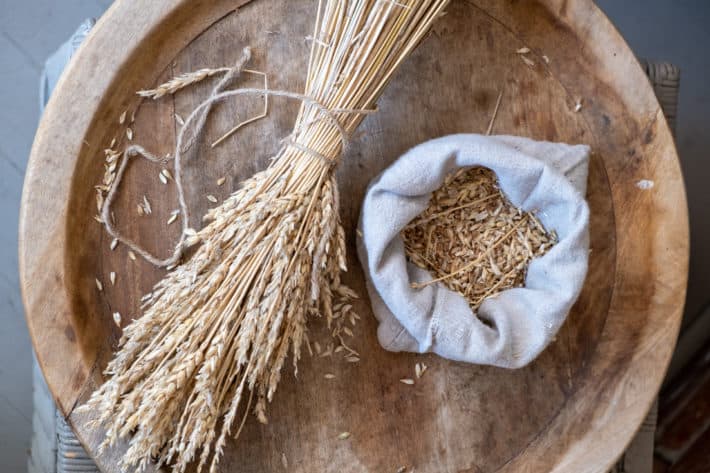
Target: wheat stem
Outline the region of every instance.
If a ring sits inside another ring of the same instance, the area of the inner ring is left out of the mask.
[[[206,226],[188,239],[201,242],[191,257],[165,276],[144,301],[144,314],[126,327],[119,349],[105,371],[110,376],[82,408],[99,410],[106,433],[106,447],[125,437],[130,445],[120,465],[126,470],[150,464],[152,456],[182,473],[193,460],[215,472],[247,389],[250,397],[236,434],[240,432],[251,407],[260,421],[266,422],[266,407],[277,389],[283,365],[290,353],[295,370],[306,338],[306,324],[311,315],[323,314],[335,340],[344,346],[348,359],[358,352],[343,343],[343,334],[352,333],[344,324],[354,319],[348,300],[357,295],[340,283],[340,272],[346,269],[344,232],[340,223],[339,204],[334,168],[348,139],[374,105],[398,66],[419,42],[446,5],[447,0],[319,0],[304,94],[252,89],[242,89],[216,93],[185,121],[186,129],[202,119],[215,101],[238,95],[281,95],[303,101],[292,133],[268,168],[245,181],[237,191],[206,214]],[[220,72],[216,69],[183,75],[140,95],[156,98]],[[176,159],[176,182],[180,175]]]

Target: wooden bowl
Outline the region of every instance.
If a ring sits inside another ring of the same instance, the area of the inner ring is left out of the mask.
[[[510,472],[600,472],[607,469],[626,447],[655,397],[673,349],[682,313],[688,265],[688,226],[683,181],[672,137],[646,77],[622,38],[591,0],[454,0],[433,31],[400,70],[379,102],[379,113],[368,117],[348,150],[339,171],[344,220],[350,241],[350,271],[345,279],[363,296],[357,308],[363,317],[352,342],[363,355],[361,363],[347,363],[339,358],[307,357],[301,361],[297,380],[289,370],[270,408],[270,425],[250,419],[239,441],[228,445],[221,471],[258,472],[286,471],[297,472],[394,472],[401,466],[415,467],[417,473]],[[32,150],[23,195],[20,231],[21,278],[28,323],[37,355],[53,395],[89,452],[94,454],[102,433],[90,431],[75,410],[99,384],[120,332],[110,314],[139,315],[138,301],[164,273],[141,260],[129,260],[125,246],[109,250],[110,239],[93,217],[96,213],[93,187],[103,175],[103,151],[115,136],[124,145],[126,124],[134,130],[134,141],[159,154],[173,150],[177,114],[184,116],[210,92],[211,81],[158,101],[141,101],[135,93],[185,71],[233,64],[247,44],[255,50],[250,67],[268,73],[271,88],[302,92],[316,0],[119,0],[109,9],[67,69],[46,110]],[[410,146],[443,134],[486,131],[499,91],[504,94],[493,132],[593,146],[588,197],[592,212],[590,270],[583,293],[556,340],[531,366],[514,371],[449,362],[436,357],[387,353],[379,347],[354,249],[354,228],[366,183]],[[244,178],[263,168],[293,124],[298,104],[274,98],[269,117],[242,130],[226,144],[211,150],[208,142],[261,106],[257,98],[231,101],[216,107],[199,150],[202,157],[190,157],[185,183],[196,226],[209,205],[208,193],[223,198]],[[158,167],[137,161],[127,174],[115,212],[119,227],[157,253],[168,254],[177,238],[178,225],[165,225],[176,204],[175,186],[160,184]],[[123,445],[95,458],[103,471],[115,473]],[[412,376],[418,360],[430,368],[413,387],[398,381]],[[145,194],[151,202],[154,214],[138,218],[135,207]],[[318,321],[312,322],[312,339],[326,341]],[[515,51],[528,46],[530,66]],[[651,189],[638,188],[639,180],[654,181]],[[336,437],[345,430],[353,434],[346,442]],[[127,109],[127,122],[121,127],[117,118]],[[242,84],[259,84],[259,78],[247,77]],[[98,292],[94,279],[103,280],[104,291]],[[112,270],[118,275],[114,286],[108,282]],[[229,179],[222,187],[215,183],[222,175]],[[323,379],[324,372],[335,373],[335,380]]]

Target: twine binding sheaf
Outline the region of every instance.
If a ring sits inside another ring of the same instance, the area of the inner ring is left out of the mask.
[[[247,46],[233,68],[216,69],[226,73],[215,86],[209,97],[197,106],[186,119],[179,131],[173,156],[158,157],[139,145],[131,145],[125,148],[117,173],[102,205],[101,219],[108,234],[155,266],[171,268],[178,264],[183,255],[185,248],[189,247],[188,238],[196,233],[189,226],[189,207],[186,200],[182,178],[182,157],[192,147],[202,134],[209,114],[216,103],[231,97],[249,95],[247,96],[280,97],[296,100],[319,111],[322,116],[319,120],[325,120],[336,129],[340,137],[341,151],[332,156],[326,156],[298,142],[296,136],[302,128],[313,125],[316,121],[306,122],[281,141],[282,147],[272,159],[277,161],[289,147],[293,148],[324,163],[328,167],[336,167],[349,142],[349,135],[338,119],[339,114],[370,114],[377,110],[337,109],[330,109],[315,99],[306,95],[288,91],[268,89],[266,82],[264,88],[241,88],[224,91],[226,87],[240,76],[251,57],[251,49]],[[175,173],[175,181],[182,224],[181,236],[171,255],[164,260],[154,255],[139,244],[121,233],[116,227],[112,218],[111,209],[117,195],[126,170],[132,158],[140,156],[155,164],[164,164],[172,160]],[[217,145],[243,125],[253,123],[257,119],[251,119],[240,123],[212,145]],[[269,110],[267,100],[264,114],[257,118],[263,118]]]

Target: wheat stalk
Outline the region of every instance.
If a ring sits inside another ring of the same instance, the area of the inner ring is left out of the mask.
[[[229,434],[238,434],[249,411],[253,410],[259,420],[266,423],[266,408],[279,384],[281,370],[290,353],[295,371],[306,336],[308,318],[322,316],[354,363],[360,355],[342,342],[349,331],[340,323],[348,318],[351,305],[337,300],[355,297],[354,293],[340,282],[340,272],[346,270],[345,239],[339,216],[339,198],[333,170],[347,140],[371,108],[401,62],[416,47],[449,0],[320,0],[318,8],[305,91],[308,100],[302,103],[292,135],[268,168],[244,182],[241,188],[206,215],[208,223],[201,231],[188,235],[187,244],[200,244],[191,258],[166,276],[144,300],[144,315],[126,327],[117,352],[105,371],[109,377],[82,408],[99,412],[106,434],[102,449],[125,437],[130,445],[122,461],[123,469],[144,468],[154,459],[182,473],[192,461],[198,461],[198,471],[209,464],[209,471],[215,473]],[[150,96],[169,92],[197,77],[177,81]]]

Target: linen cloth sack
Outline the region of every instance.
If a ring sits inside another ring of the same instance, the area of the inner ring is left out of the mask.
[[[580,292],[587,272],[589,245],[589,210],[585,199],[589,154],[589,146],[539,142],[519,137],[458,134],[432,140],[412,148],[370,183],[362,206],[359,224],[358,253],[365,275],[374,314],[379,321],[378,338],[382,347],[389,351],[432,352],[452,360],[510,368],[523,367],[539,355],[555,336]],[[432,193],[442,185],[446,176],[461,167],[482,166],[494,171],[504,194],[517,207],[535,214],[548,231],[555,230],[559,241],[544,256],[534,259],[529,265],[524,287],[508,289],[484,301],[475,314],[463,296],[448,289],[440,282],[415,290],[409,284],[433,280],[431,274],[406,260],[401,230],[427,207]]]

